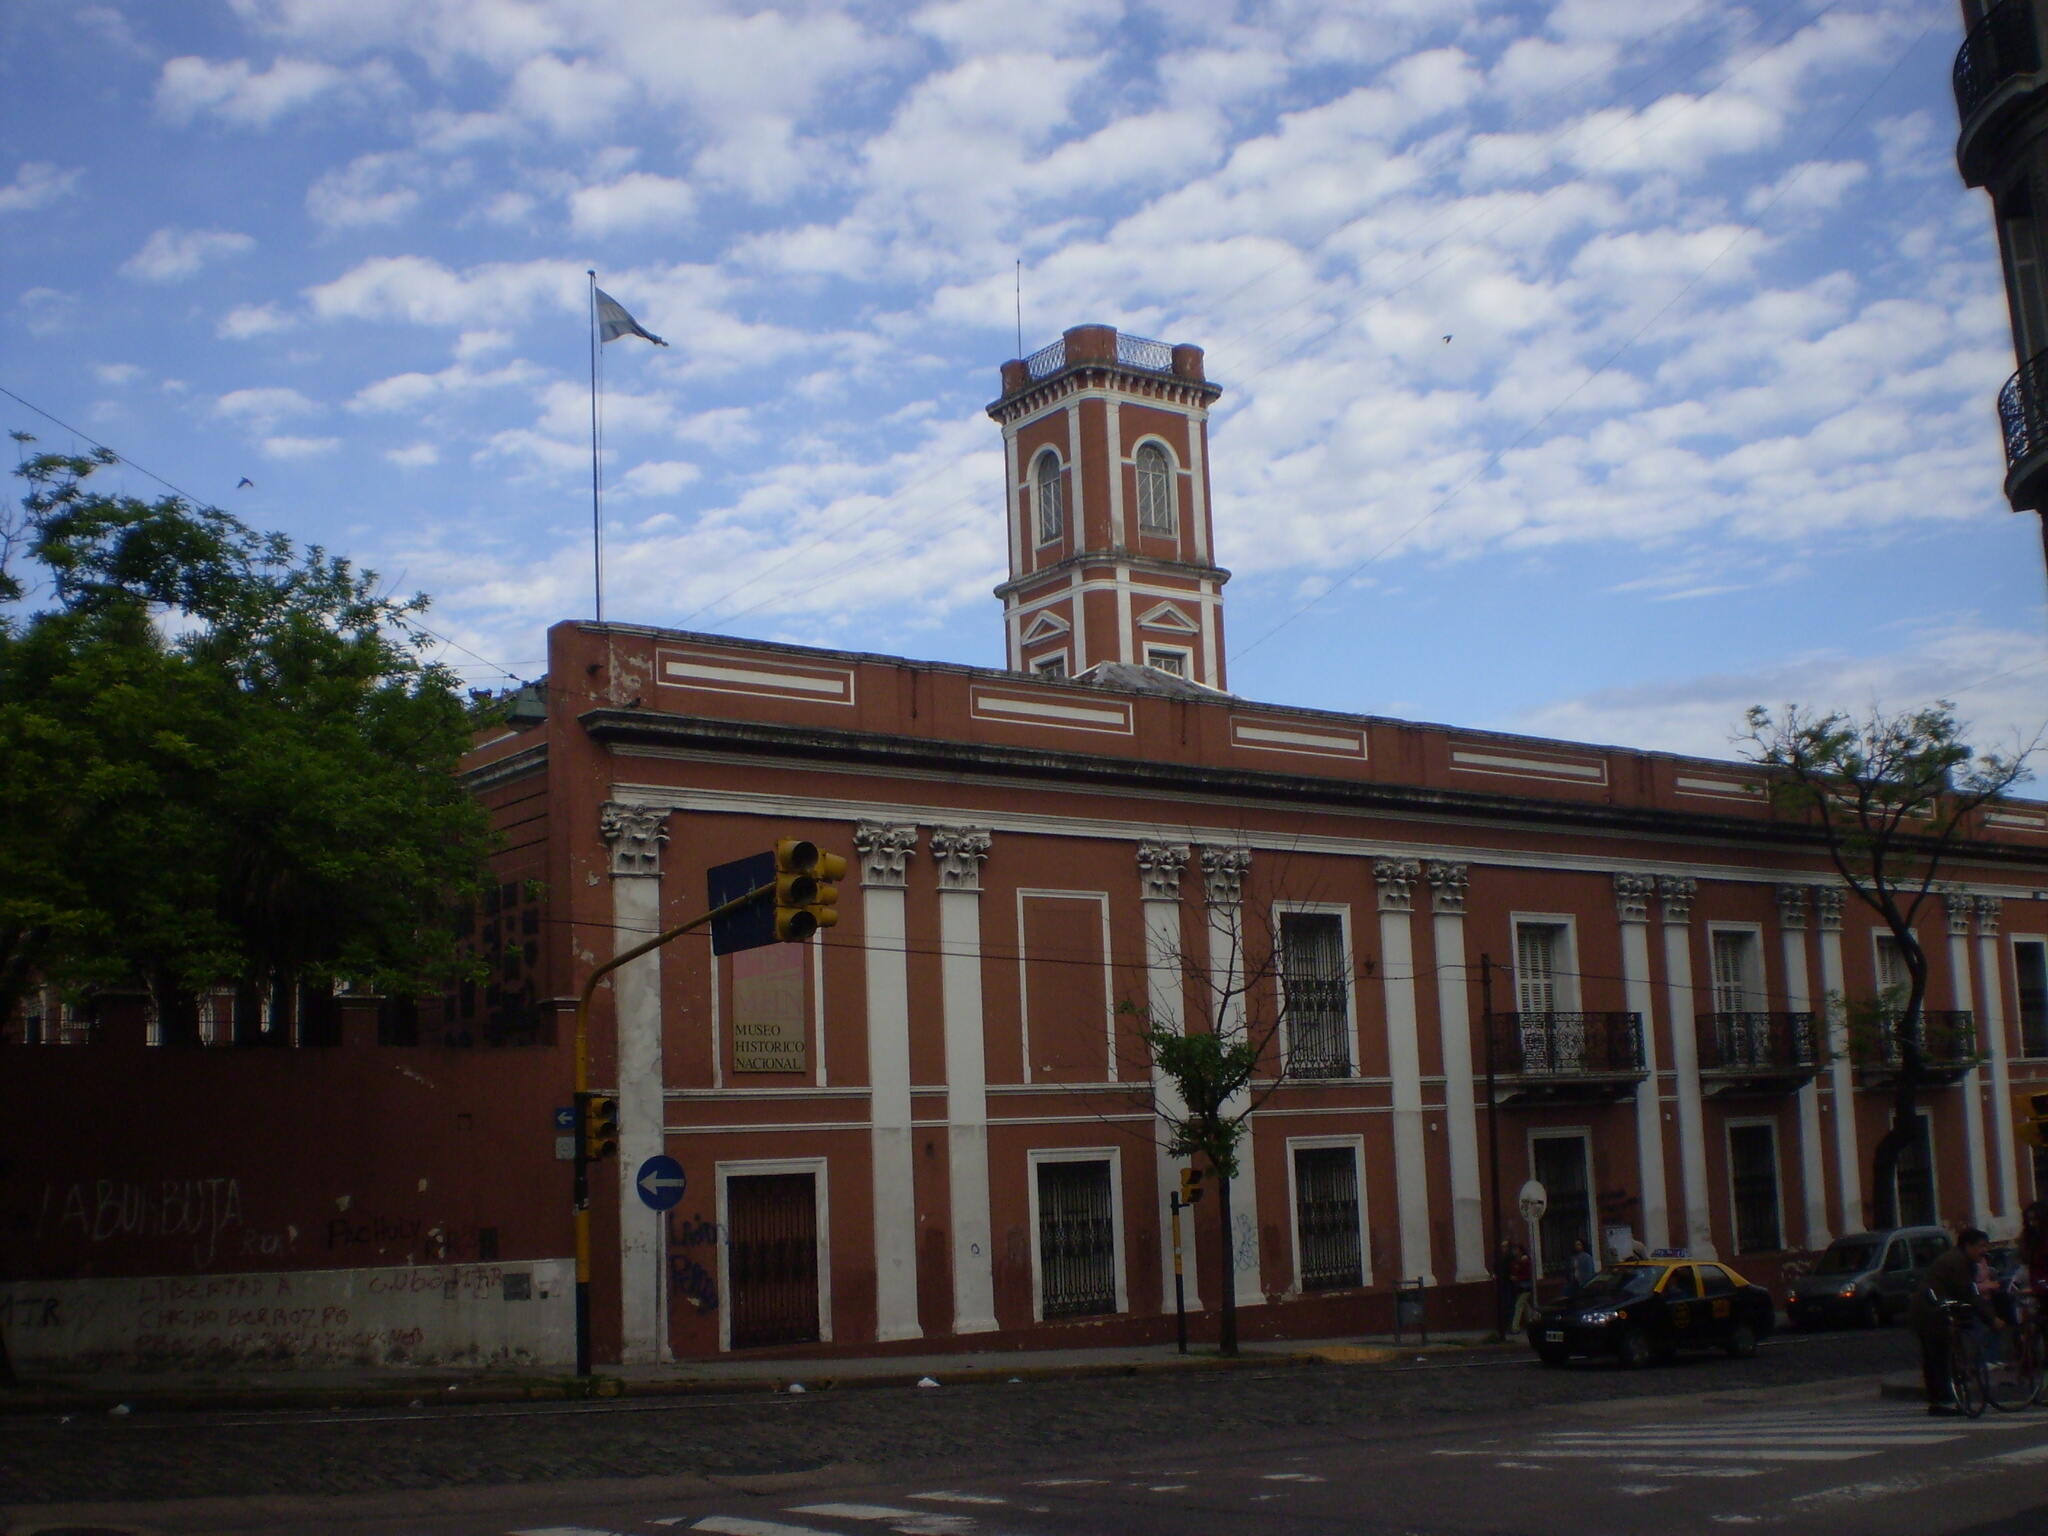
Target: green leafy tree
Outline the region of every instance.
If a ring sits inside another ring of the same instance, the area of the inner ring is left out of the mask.
[[[1877,999],[1879,1014],[1851,1009],[1852,1035],[1879,1035],[1897,1054],[1891,1125],[1872,1152],[1871,1182],[1874,1226],[1896,1225],[1895,1178],[1899,1157],[1916,1135],[1918,1095],[1929,1079],[1929,1047],[1955,1054],[1956,1043],[1930,1038],[1923,1019],[1929,964],[1916,927],[1959,843],[1971,832],[1978,811],[2032,776],[2027,763],[2039,741],[2008,753],[1975,753],[1950,701],[1938,701],[1924,708],[1859,718],[1789,705],[1779,713],[1752,706],[1735,741],[1749,760],[1773,771],[1766,782],[1774,806],[1816,828],[1838,873],[1857,900],[1874,912],[1895,943],[1907,979],[1901,996]]]
[[[375,573],[174,496],[151,501],[98,493],[90,477],[115,459],[103,450],[87,456],[36,454],[19,467],[28,491],[0,538],[0,798],[0,1017],[10,1016],[31,984],[148,986],[169,1039],[195,1038],[200,991],[226,982],[281,990],[345,978],[382,989],[431,987],[456,965],[450,913],[482,883],[489,824],[454,776],[472,725],[454,676],[425,658],[424,597],[389,598]]]

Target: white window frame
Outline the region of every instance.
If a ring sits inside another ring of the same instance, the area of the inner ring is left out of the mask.
[[[1059,542],[1064,538],[1066,529],[1066,486],[1061,478],[1067,467],[1055,447],[1046,446],[1032,457],[1030,481],[1034,542],[1039,547]],[[1058,489],[1058,520],[1049,532],[1047,527],[1044,467],[1049,460],[1053,467],[1051,481]]]
[[[1540,1141],[1574,1141],[1578,1144],[1583,1165],[1588,1203],[1587,1221],[1590,1229],[1589,1251],[1596,1251],[1601,1240],[1601,1224],[1593,1149],[1593,1128],[1590,1124],[1532,1127],[1525,1134],[1525,1157],[1530,1179],[1536,1178],[1537,1163],[1536,1148]],[[1532,1251],[1532,1258],[1541,1261],[1532,1272],[1539,1281],[1543,1277],[1542,1264],[1550,1262],[1551,1257]]]
[[[1346,1042],[1350,1069],[1345,1078],[1317,1079],[1312,1081],[1344,1081],[1359,1078],[1361,1073],[1356,975],[1357,969],[1352,939],[1351,910],[1348,904],[1299,901],[1276,901],[1272,908],[1272,931],[1276,946],[1281,948],[1274,968],[1280,995],[1282,1027],[1282,1076],[1293,1047],[1293,1030],[1287,1022],[1286,997],[1286,964],[1284,954],[1284,916],[1290,913],[1328,914],[1337,916],[1339,923],[1339,939],[1345,977]]]
[[[1888,954],[1896,957],[1899,973],[1897,986],[1910,987],[1910,974],[1905,965],[1902,948],[1888,929],[1878,927],[1871,930],[1870,936],[1874,989],[1880,1002],[1887,987],[1886,975],[1887,967],[1885,958]],[[1924,1000],[1931,1005],[1931,999]]]
[[[1942,1224],[1942,1207],[1940,1165],[1938,1159],[1938,1144],[1931,1112],[1927,1107],[1916,1107],[1915,1115],[1924,1132],[1929,1168],[1929,1184],[1933,1207],[1930,1219],[1934,1224]],[[1901,1191],[1895,1162],[1893,1172],[1893,1212],[1897,1216],[1903,1217]]]
[[[1135,504],[1136,530],[1140,536],[1176,537],[1178,533],[1178,482],[1180,467],[1171,446],[1162,439],[1148,436],[1133,446],[1131,462],[1133,469],[1133,499]],[[1165,464],[1166,523],[1164,527],[1149,526],[1144,522],[1143,469],[1141,461],[1147,449],[1157,450]]]
[[[1193,679],[1193,655],[1191,649],[1184,647],[1158,645],[1147,642],[1144,648],[1144,664],[1169,675],[1188,680]],[[1161,656],[1176,658],[1179,664],[1179,670],[1163,666],[1153,658]]]
[[[1741,922],[1718,922],[1708,924],[1708,972],[1712,1012],[1763,1012],[1768,997],[1762,929],[1760,924]],[[1739,937],[1745,941],[1742,947],[1742,974],[1739,987],[1743,1007],[1724,1008],[1717,962],[1717,943],[1724,937]]]
[[[2042,953],[2044,971],[2048,971],[2048,935],[2025,933],[2016,933],[2009,936],[2008,947],[2009,963],[2011,968],[2013,1007],[2012,1014],[2015,1045],[2014,1059],[2030,1060],[2048,1059],[2028,1053],[2024,1018],[2022,1014],[2018,954],[2020,946],[2025,945],[2039,948]]]
[[[1062,649],[1032,658],[1030,665],[1031,675],[1046,680],[1068,680],[1072,674],[1069,650]]]
[[[715,1215],[718,1234],[719,1348],[722,1353],[731,1351],[729,1299],[731,1295],[728,1184],[733,1177],[810,1173],[814,1175],[814,1199],[817,1240],[819,1342],[832,1342],[832,1326],[828,1161],[824,1156],[790,1158],[720,1160],[713,1165],[716,1185]],[[668,1271],[666,1261],[661,1268],[663,1316],[668,1316]]]
[[[1571,914],[1531,912],[1514,912],[1510,917],[1514,959],[1513,981],[1516,989],[1516,1013],[1531,1011],[1521,1008],[1522,982],[1520,932],[1524,926],[1539,926],[1562,930],[1560,951],[1552,954],[1553,1012],[1582,1012],[1575,916]]]
[[[1744,1251],[1739,1246],[1740,1238],[1733,1152],[1733,1135],[1738,1128],[1764,1127],[1770,1131],[1771,1162],[1779,1248],[1772,1250],[1747,1250],[1753,1252],[1778,1252],[1787,1249],[1788,1230],[1785,1203],[1784,1163],[1778,1122],[1773,1116],[1732,1117],[1724,1123],[1724,1158],[1730,1218],[1727,1250],[1739,1258]]]
[[[1374,1284],[1371,1246],[1368,1237],[1366,1161],[1362,1134],[1336,1134],[1285,1138],[1285,1155],[1292,1262],[1293,1295],[1323,1295],[1327,1292],[1308,1293],[1303,1289],[1296,1160],[1296,1151],[1347,1147],[1353,1153],[1362,1289]]]
[[[1043,899],[1094,903],[1099,910],[1101,927],[1104,1037],[1107,1082],[1118,1082],[1115,952],[1112,947],[1111,905],[1108,893],[1097,891],[1031,887],[1018,887],[1015,892],[1018,978],[1018,1032],[1022,1053],[1022,1082],[1027,1085],[1034,1083],[1030,1030],[1029,968],[1032,952],[1026,938],[1026,914],[1029,901]]]
[[[1110,1198],[1113,1229],[1116,1317],[1129,1314],[1127,1287],[1130,1252],[1127,1240],[1121,1174],[1121,1149],[1110,1145],[1080,1148],[1034,1148],[1027,1151],[1028,1218],[1030,1239],[1033,1321],[1042,1323],[1046,1321],[1043,1311],[1043,1281],[1038,1169],[1045,1163],[1108,1161],[1110,1171]]]

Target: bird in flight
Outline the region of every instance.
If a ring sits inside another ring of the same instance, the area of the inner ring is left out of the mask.
[[[1446,344],[1450,343],[1453,339],[1451,334],[1446,334],[1442,336],[1442,341]]]
[[[237,489],[248,488],[253,488],[253,480],[245,476],[238,481]]]

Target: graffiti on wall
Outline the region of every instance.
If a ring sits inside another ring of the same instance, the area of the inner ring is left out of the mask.
[[[700,1213],[684,1218],[672,1210],[667,1216],[667,1243],[671,1295],[685,1302],[699,1312],[716,1312],[719,1304],[716,1276],[718,1247],[725,1241],[725,1233],[719,1223],[705,1219]]]
[[[190,1239],[194,1267],[205,1268],[222,1255],[224,1239],[233,1253],[230,1231],[243,1226],[241,1185],[234,1177],[142,1181],[102,1178],[77,1180],[67,1185],[45,1184],[37,1224],[37,1235],[71,1233],[95,1245],[126,1241]]]

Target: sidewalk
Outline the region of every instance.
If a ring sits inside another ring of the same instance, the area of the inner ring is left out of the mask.
[[[727,1357],[645,1365],[599,1365],[589,1380],[544,1371],[406,1367],[26,1374],[14,1387],[0,1387],[0,1414],[367,1406],[396,1407],[455,1402],[470,1403],[914,1386],[927,1380],[938,1385],[1326,1364],[1379,1365],[1417,1358],[1527,1351],[1520,1338],[1494,1345],[1477,1333],[1431,1334],[1426,1345],[1411,1334],[1398,1342],[1390,1336],[1246,1342],[1234,1360],[1219,1355],[1213,1345],[1192,1345],[1185,1356],[1171,1343],[1106,1348],[965,1352],[814,1359]]]

